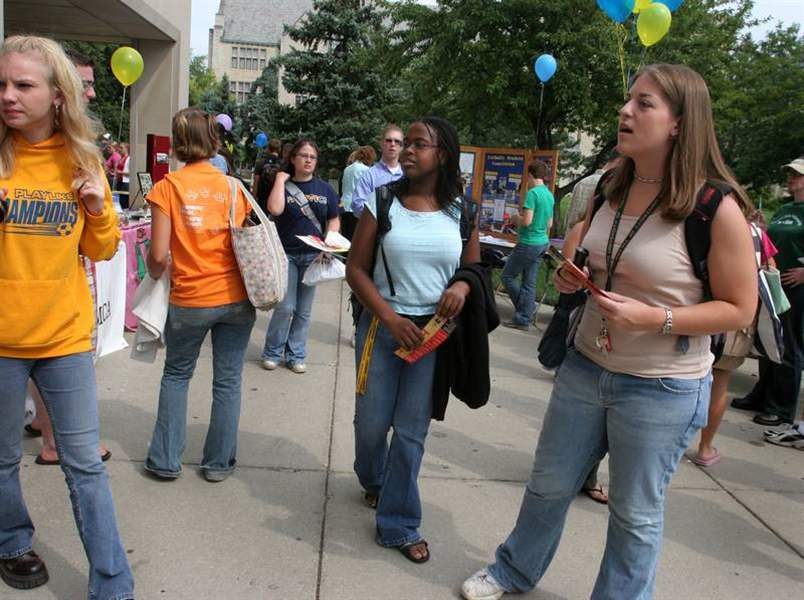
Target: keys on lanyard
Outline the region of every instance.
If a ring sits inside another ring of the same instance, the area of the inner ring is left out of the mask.
[[[607,355],[612,351],[611,337],[604,320],[601,325],[598,335],[595,340],[595,344],[597,348],[602,354]]]

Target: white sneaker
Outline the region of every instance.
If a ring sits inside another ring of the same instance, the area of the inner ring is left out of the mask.
[[[794,448],[800,450],[804,450],[804,435],[795,427],[791,427],[785,431],[782,431],[775,435],[765,437],[766,441],[772,444]]]
[[[294,363],[288,367],[291,371],[297,374],[302,374],[306,372],[306,365],[303,363]]]
[[[795,426],[791,423],[785,423],[775,428],[770,428],[763,431],[764,438],[774,437],[788,432]]]
[[[505,591],[488,571],[486,567],[475,573],[462,584],[461,591],[463,597],[467,600],[497,600],[502,597]]]
[[[274,370],[278,367],[278,362],[272,360],[264,359],[261,362],[262,369],[269,370],[269,371]]]

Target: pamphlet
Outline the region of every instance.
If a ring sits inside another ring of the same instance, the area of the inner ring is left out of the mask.
[[[437,348],[446,341],[449,336],[454,330],[456,326],[454,319],[447,319],[434,315],[423,329],[424,335],[424,340],[418,347],[412,350],[408,350],[403,348],[398,349],[395,354],[410,364],[414,363],[424,356]]]
[[[348,252],[351,246],[350,241],[338,232],[331,231],[327,233],[326,237],[323,241],[319,236],[311,235],[303,236],[298,234],[296,237],[308,245],[323,252],[328,252],[341,253]]]

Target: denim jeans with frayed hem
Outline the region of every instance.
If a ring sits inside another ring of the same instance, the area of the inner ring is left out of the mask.
[[[317,253],[287,254],[288,262],[288,286],[286,295],[282,302],[275,308],[267,330],[262,358],[279,363],[284,357],[288,366],[298,363],[304,363],[306,356],[306,346],[315,291],[315,286],[308,286],[302,283],[305,271],[318,254]]]
[[[34,528],[22,497],[19,476],[27,383],[30,376],[39,389],[53,426],[61,468],[68,486],[76,524],[89,562],[89,598],[102,600],[133,599],[134,582],[124,549],[120,540],[112,495],[105,468],[98,453],[99,425],[95,372],[92,353],[86,352],[47,359],[0,358],[0,455],[0,558],[14,558],[31,550]]]
[[[247,301],[208,308],[181,307],[170,304],[165,330],[166,356],[160,391],[157,419],[145,464],[145,469],[163,477],[179,477],[182,468],[181,459],[185,448],[188,386],[194,371],[202,344],[207,334],[211,330],[213,361],[213,382],[211,415],[200,469],[212,472],[231,472],[236,464],[237,439],[240,413],[242,371],[250,334],[256,318],[254,307]]]
[[[549,245],[531,245],[518,243],[514,248],[507,261],[501,275],[501,280],[515,308],[515,314],[512,320],[516,325],[530,325],[535,311],[536,287],[536,281],[542,257]]]
[[[435,352],[426,355],[411,365],[393,354],[401,346],[381,323],[377,331],[368,374],[366,394],[357,396],[354,420],[355,440],[355,455],[354,469],[362,486],[368,493],[380,495],[376,513],[377,542],[384,546],[396,546],[420,540],[421,504],[417,479],[424,451],[425,441],[432,413],[432,388],[435,371]],[[356,347],[356,364],[359,366],[372,315],[364,310],[357,328]],[[393,433],[389,447],[386,436],[392,428]]]
[[[533,467],[514,530],[496,552],[496,562],[488,569],[504,589],[511,592],[524,592],[533,588],[547,569],[558,546],[569,506],[593,466],[608,452],[610,477],[608,530],[606,547],[591,600],[649,600],[653,595],[656,567],[662,542],[666,490],[684,451],[700,428],[706,424],[711,384],[711,374],[699,379],[643,378],[609,372],[571,348],[558,373],[539,439]]]

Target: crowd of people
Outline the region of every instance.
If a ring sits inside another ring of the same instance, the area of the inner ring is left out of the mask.
[[[695,71],[679,65],[650,65],[637,72],[619,116],[617,157],[577,194],[582,209],[563,246],[568,257],[581,245],[589,255],[582,273],[559,267],[554,285],[566,297],[582,293],[582,311],[559,368],[516,523],[490,563],[460,586],[466,600],[490,600],[535,588],[554,556],[572,498],[582,489],[596,489],[597,464],[609,455],[610,487],[609,516],[606,547],[591,598],[624,600],[652,598],[663,530],[666,490],[685,450],[708,420],[695,461],[706,467],[720,457],[712,441],[726,405],[728,375],[742,358],[712,350],[710,337],[754,327],[758,303],[758,270],[776,265],[791,308],[783,314],[784,358],[778,363],[763,358],[757,387],[737,407],[758,410],[769,442],[804,450],[804,428],[798,394],[802,364],[804,158],[783,166],[794,201],[774,214],[766,235],[748,224],[755,214],[750,199],[724,163],[717,144],[706,83]],[[469,404],[490,391],[488,333],[499,323],[488,266],[481,263],[477,206],[462,191],[459,136],[450,122],[434,116],[417,119],[405,129],[390,124],[380,134],[380,159],[370,145],[356,148],[345,171],[341,195],[317,175],[318,145],[308,138],[284,145],[273,141],[256,169],[251,191],[226,175],[232,168],[215,116],[193,107],[179,111],[172,119],[172,153],[184,166],[158,182],[146,198],[152,209],[152,239],[147,260],[149,277],[169,281],[164,363],[155,424],[143,469],[159,482],[180,477],[186,434],[188,390],[203,341],[210,334],[213,358],[212,410],[199,468],[208,482],[221,483],[236,469],[243,366],[256,316],[232,244],[231,229],[249,220],[253,193],[269,213],[287,257],[287,295],[272,311],[260,366],[306,373],[306,345],[316,288],[302,282],[315,254],[297,237],[354,228],[345,277],[356,298],[354,469],[366,505],[375,511],[376,541],[420,565],[432,557],[424,534],[418,478],[430,421],[443,417],[448,390]],[[100,440],[92,344],[94,308],[80,255],[99,262],[113,256],[120,238],[108,176],[129,170],[124,147],[110,167],[97,146],[98,128],[87,110],[91,80],[55,41],[15,35],[0,48],[0,186],[2,193],[0,292],[7,297],[0,324],[0,546],[0,578],[13,589],[33,589],[49,580],[46,565],[33,549],[33,524],[23,501],[20,476],[26,391],[31,380],[42,408],[29,431],[47,432],[42,457],[62,466],[89,565],[89,599],[133,600],[135,583],[120,538]],[[509,326],[524,328],[533,319],[535,270],[546,247],[554,207],[542,164],[529,165],[528,192],[518,222],[520,240],[502,276],[516,313]],[[418,351],[431,321],[455,328],[447,344],[412,361],[402,360],[397,351]],[[34,220],[20,201],[45,203]]]

